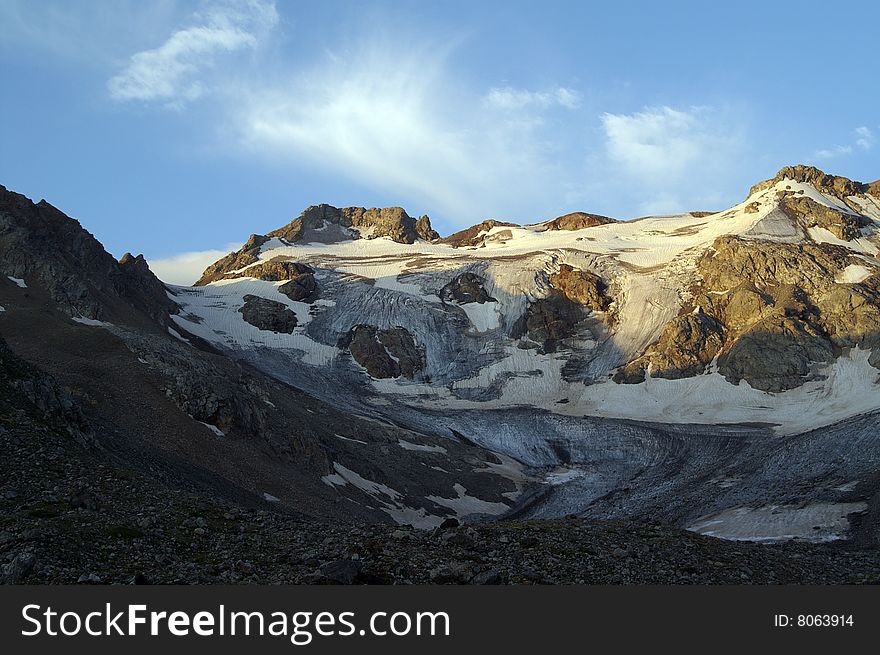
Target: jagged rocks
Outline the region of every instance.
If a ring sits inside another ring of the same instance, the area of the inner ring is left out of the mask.
[[[433,240],[440,236],[431,228],[430,219],[425,215],[416,220],[412,218],[401,207],[377,208],[348,207],[340,209],[324,204],[308,207],[303,213],[288,225],[269,233],[270,237],[277,237],[290,242],[295,242],[304,240],[329,243],[350,239],[388,237],[399,243],[412,244],[418,239]]]
[[[830,175],[812,166],[800,165],[783,167],[772,179],[761,182],[750,189],[750,195],[764,190],[785,179],[811,184],[819,191],[834,196],[842,198],[863,193],[868,190],[868,186],[843,177]]]
[[[222,278],[229,272],[243,268],[258,261],[261,248],[270,238],[266,236],[252,234],[242,248],[238,252],[230,253],[213,264],[206,269],[199,280],[195,282],[193,286],[202,286]]]
[[[362,325],[353,326],[342,346],[347,346],[356,362],[365,368],[370,376],[377,379],[403,377],[412,379],[416,373],[424,368],[425,360],[423,348],[416,343],[412,336],[405,328],[399,327],[381,330],[374,325]]]
[[[571,231],[619,222],[615,219],[600,215],[583,212],[572,212],[543,223],[545,230],[562,230]]]
[[[288,334],[292,333],[297,324],[296,315],[290,308],[280,302],[251,295],[244,295],[245,304],[238,310],[242,315],[243,320],[262,330]]]
[[[483,285],[483,280],[475,274],[468,272],[459,275],[441,289],[439,295],[442,300],[447,303],[452,302],[459,304],[494,302],[494,300],[488,293]]]
[[[519,227],[517,224],[493,220],[487,220],[480,223],[455,233],[447,237],[440,239],[440,243],[446,244],[455,247],[474,247],[483,245],[486,241],[488,232],[497,227]]]
[[[558,272],[549,275],[550,285],[572,301],[596,311],[606,311],[610,303],[607,293],[607,285],[599,276],[589,271],[576,269],[566,264],[560,264]]]
[[[116,279],[116,286],[121,296],[130,299],[151,317],[165,327],[170,324],[169,315],[179,313],[179,306],[168,297],[168,289],[151,271],[143,255],[133,256],[129,253],[125,253],[119,261],[119,269],[122,275]]]

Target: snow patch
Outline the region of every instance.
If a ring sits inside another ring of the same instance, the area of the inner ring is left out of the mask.
[[[486,501],[467,494],[467,489],[457,482],[453,487],[453,491],[458,495],[454,498],[445,498],[438,496],[426,496],[427,500],[444,507],[453,510],[459,518],[474,514],[483,514],[498,515],[502,514],[508,510],[509,506],[504,503]]]
[[[687,529],[704,535],[739,541],[780,542],[797,538],[813,542],[825,542],[843,539],[849,527],[848,515],[865,511],[868,505],[863,502],[850,503],[820,503],[802,507],[798,505],[769,505],[761,507],[736,507],[699,519]]]
[[[80,316],[72,317],[72,320],[77,323],[89,326],[98,327],[113,327],[113,324],[103,321],[88,318]]]
[[[853,284],[862,282],[873,274],[873,271],[864,266],[856,264],[849,264],[844,270],[839,273],[835,279],[835,282]]]
[[[414,451],[447,454],[447,449],[441,446],[416,444],[400,439],[398,441],[398,445],[405,450]]]
[[[18,278],[16,278],[12,276],[7,276],[9,280],[21,288],[27,288],[27,284],[25,283],[24,279]]]

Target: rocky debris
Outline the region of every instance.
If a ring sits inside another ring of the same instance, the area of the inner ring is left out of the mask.
[[[842,212],[818,203],[810,198],[787,194],[779,200],[779,207],[793,219],[806,228],[819,227],[826,229],[839,239],[846,241],[850,241],[861,236],[861,228],[868,224],[867,219],[859,215]]]
[[[36,426],[0,419],[9,431],[0,431],[4,458],[0,459],[0,473],[28,499],[57,486],[59,499],[69,496],[77,484],[96,489],[107,499],[101,511],[86,511],[58,501],[51,512],[35,512],[30,501],[0,499],[0,559],[4,584],[128,584],[139,581],[157,584],[832,584],[877,584],[880,580],[880,551],[844,543],[812,544],[795,541],[774,545],[723,541],[655,523],[597,521],[573,518],[533,521],[516,520],[428,531],[380,523],[351,524],[308,520],[279,511],[252,508],[173,486],[100,459],[100,455],[77,448],[70,440]]]
[[[247,241],[240,250],[228,254],[207,268],[199,279],[195,282],[193,286],[202,286],[223,278],[230,272],[246,267],[258,261],[261,247],[269,240],[269,236],[251,234]]]
[[[389,237],[397,243],[413,244],[417,239],[432,240],[440,236],[431,228],[430,219],[425,215],[416,220],[412,218],[401,207],[375,208],[350,207],[339,209],[326,204],[315,206],[310,206],[288,225],[269,233],[269,237],[277,237],[293,243],[308,237],[318,236],[315,240],[323,240],[316,233],[327,229],[329,225],[336,226],[341,230],[332,240],[344,239]]]
[[[1,576],[3,584],[21,584],[33,570],[36,562],[36,558],[34,554],[30,552],[21,552],[13,556],[13,559],[3,567]]]
[[[485,288],[483,279],[474,273],[467,272],[457,276],[440,290],[439,296],[443,302],[462,304],[475,303],[482,304],[486,302],[495,302],[495,299],[490,296]]]
[[[118,263],[122,275],[118,278],[117,287],[121,296],[130,299],[133,303],[161,325],[166,326],[171,325],[170,315],[179,313],[180,309],[178,305],[168,297],[169,290],[151,271],[145,258],[141,255],[133,256],[127,252],[120,259]]]
[[[827,174],[813,166],[796,165],[783,167],[775,176],[754,186],[750,190],[749,195],[759,192],[771,187],[777,183],[786,179],[813,185],[820,192],[843,199],[849,196],[862,194],[869,190],[869,186],[846,178]]]
[[[41,416],[52,425],[77,439],[80,443],[89,445],[93,443],[90,426],[68,390],[61,386],[49,375],[18,358],[9,348],[5,340],[0,336],[0,388],[17,395],[19,402],[14,404],[21,406],[22,402],[29,403]]]
[[[489,231],[497,227],[520,227],[513,223],[504,222],[490,219],[443,238],[438,242],[455,247],[474,247],[484,245]]]
[[[607,296],[608,287],[602,278],[591,271],[576,269],[567,264],[561,264],[558,271],[549,275],[549,282],[551,286],[571,301],[595,311],[607,311],[611,299]]]
[[[596,214],[581,212],[572,212],[553,219],[542,224],[545,230],[560,230],[573,231],[618,222],[616,219]]]
[[[279,333],[291,334],[298,323],[295,313],[284,303],[248,294],[243,297],[245,304],[238,310],[242,315],[243,320],[259,329]]]
[[[372,378],[395,378],[401,376],[412,379],[416,373],[424,368],[425,357],[423,348],[417,344],[411,334],[403,327],[380,329],[375,326],[361,324],[352,328],[342,346],[348,348],[356,362],[365,368]]]

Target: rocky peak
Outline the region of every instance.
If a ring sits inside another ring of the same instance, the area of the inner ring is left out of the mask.
[[[616,219],[600,215],[578,211],[566,214],[546,222],[543,225],[545,230],[567,230],[571,231],[618,222]]]
[[[784,166],[773,178],[764,181],[754,186],[750,189],[749,195],[768,189],[778,182],[788,179],[798,182],[810,184],[823,193],[841,198],[865,193],[872,188],[877,189],[880,185],[876,182],[870,185],[854,181],[844,177],[827,174],[814,166],[800,165]],[[872,193],[877,193],[876,189]]]
[[[447,237],[440,239],[440,243],[446,244],[455,247],[460,247],[479,246],[484,242],[486,233],[496,227],[519,227],[517,224],[489,219],[453,234]]]
[[[429,240],[439,238],[439,234],[432,229],[428,216],[424,215],[417,220],[409,216],[402,207],[377,208],[349,207],[341,209],[325,204],[310,206],[288,225],[269,233],[269,237],[277,237],[290,242],[304,241],[333,242],[350,239],[388,237],[399,243],[412,244],[418,239]]]

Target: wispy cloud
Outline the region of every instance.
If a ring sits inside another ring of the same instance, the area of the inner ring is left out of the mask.
[[[508,87],[492,87],[485,97],[485,102],[488,106],[504,110],[517,110],[536,107],[545,108],[555,105],[569,109],[577,109],[581,103],[581,96],[577,91],[564,87],[560,87],[547,91],[533,91],[506,86]]]
[[[640,185],[642,198],[639,206],[644,213],[691,210],[687,203],[715,203],[724,201],[724,177],[736,160],[736,154],[743,147],[742,128],[728,120],[721,112],[709,107],[695,107],[681,110],[661,105],[630,114],[603,114],[602,121],[605,137],[605,147],[609,163],[617,169],[627,183]]]
[[[151,269],[159,279],[169,284],[188,285],[199,279],[204,271],[208,266],[229,253],[235,251],[241,247],[241,243],[230,243],[223,249],[214,249],[186,252],[164,258],[149,259],[148,262]]]
[[[876,139],[872,130],[866,126],[861,126],[854,129],[852,133],[852,143],[841,145],[836,145],[832,147],[818,150],[814,153],[814,157],[818,159],[830,159],[842,156],[850,155],[857,151],[866,152],[870,151],[873,147]]]
[[[450,50],[431,43],[408,43],[378,37],[356,45],[350,51],[336,52],[310,69],[274,85],[239,92],[234,120],[246,145],[257,157],[271,153],[295,164],[317,166],[422,207],[452,216],[460,223],[492,215],[533,217],[547,195],[560,190],[558,154],[560,143],[539,118],[551,105],[575,107],[577,94],[561,87],[549,93],[497,88],[481,93],[464,89],[446,61]]]
[[[196,14],[197,23],[174,32],[159,47],[132,55],[126,67],[108,81],[108,90],[112,98],[119,101],[161,101],[177,106],[196,99],[206,91],[202,74],[213,66],[220,55],[257,47],[262,37],[278,23],[279,18],[274,3],[261,0],[242,0],[238,2],[223,3],[212,7],[203,14]]]

